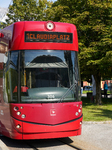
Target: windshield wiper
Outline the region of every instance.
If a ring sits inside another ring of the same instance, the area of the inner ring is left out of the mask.
[[[77,83],[76,79],[75,81],[71,86],[65,93],[61,98],[59,101],[60,102],[62,102],[65,98],[73,89],[77,84]]]

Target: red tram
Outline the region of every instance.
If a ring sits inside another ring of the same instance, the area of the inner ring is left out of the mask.
[[[4,135],[13,139],[33,139],[56,138],[75,136],[81,134],[82,119],[82,106],[80,89],[80,76],[78,62],[78,41],[76,28],[74,25],[66,23],[61,23],[49,21],[48,22],[38,21],[25,21],[21,22],[17,22],[1,30],[0,37],[0,133]]]

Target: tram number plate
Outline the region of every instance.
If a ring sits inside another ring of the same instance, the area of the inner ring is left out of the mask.
[[[49,99],[54,99],[55,97],[55,96],[50,94],[46,97]]]

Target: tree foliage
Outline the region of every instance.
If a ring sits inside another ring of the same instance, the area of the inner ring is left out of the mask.
[[[59,21],[72,23],[76,25],[78,30],[79,44],[80,56],[79,54],[80,61],[81,75],[82,79],[86,78],[86,79],[91,77],[91,75],[93,75],[95,79],[96,83],[96,97],[97,103],[101,104],[101,96],[100,85],[101,77],[111,77],[112,69],[112,0],[84,0],[80,1],[76,0],[59,0],[52,6],[56,7],[60,6],[62,8],[61,10],[61,14],[56,17],[55,16],[56,22],[58,17]]]
[[[37,21],[39,20],[40,21],[49,19],[46,17],[48,16],[47,13],[50,8],[51,8],[51,4],[53,3],[46,1],[48,0],[39,0],[37,3],[37,0],[13,0],[13,4],[9,6],[9,11],[7,15],[8,17],[7,21],[6,19],[7,25],[8,25],[18,21]]]
[[[0,22],[0,30],[4,28],[6,25],[6,23],[2,22]]]

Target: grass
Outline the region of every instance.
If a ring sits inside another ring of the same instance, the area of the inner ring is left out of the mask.
[[[98,105],[91,103],[89,98],[83,97],[82,96],[83,108],[83,121],[108,121],[112,120],[112,99],[110,98],[102,98],[102,105]]]
[[[89,93],[92,93],[94,91],[90,91],[85,90],[84,89],[83,94]],[[107,90],[107,94],[110,94],[112,92],[108,91]],[[104,93],[103,90],[102,93]]]
[[[83,91],[83,94],[90,93],[92,93],[92,91]]]

